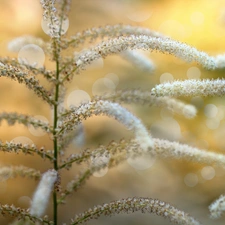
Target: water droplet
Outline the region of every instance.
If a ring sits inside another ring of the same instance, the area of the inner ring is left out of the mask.
[[[204,109],[204,113],[206,117],[211,118],[216,117],[216,116],[218,112],[218,108],[213,104],[207,104]]]
[[[23,46],[20,50],[18,54],[18,59],[19,63],[24,64],[26,64],[31,66],[37,68],[43,67],[45,60],[45,54],[43,50],[37,45],[33,44],[30,44]]]
[[[202,168],[201,173],[202,177],[206,180],[210,180],[214,178],[215,174],[215,169],[211,166],[204,166],[206,167]]]
[[[187,186],[192,187],[196,186],[198,183],[198,178],[196,174],[192,173],[188,173],[184,178],[184,182]]]
[[[107,73],[109,74],[105,75],[105,78],[107,78],[111,80],[116,86],[119,84],[119,79],[118,75],[117,75],[113,73]]]
[[[37,136],[43,136],[46,134],[46,130],[45,132],[44,130],[40,128],[36,128],[32,125],[31,124],[28,128],[29,131],[32,135]],[[37,115],[33,117],[36,118],[34,119],[40,120],[44,122],[48,122],[48,119],[46,117],[39,115]]]
[[[52,23],[51,22],[50,20],[44,20],[44,18],[42,18],[41,25],[42,28],[45,33],[50,36],[51,32],[51,30],[49,28],[48,24]],[[65,20],[64,19],[62,23],[61,34],[64,35],[66,33],[69,27],[69,20],[67,17]],[[59,31],[59,26],[58,26],[56,27],[55,27],[57,34]]]
[[[195,67],[190,67],[187,71],[187,77],[190,79],[199,79],[201,75],[201,72],[199,68]]]
[[[66,105],[67,103],[67,107],[71,106],[72,105],[77,107],[81,105],[82,103],[86,103],[86,102],[90,101],[91,98],[90,97],[88,93],[82,90],[75,90],[73,91],[68,95]]]
[[[116,86],[113,81],[107,78],[99,78],[101,79],[96,80],[93,85],[92,87],[92,91],[93,95],[102,95],[106,93],[113,92],[115,90]]]
[[[19,197],[18,201],[18,205],[23,208],[29,208],[31,204],[31,198],[27,196],[22,196],[20,197]]]
[[[174,79],[173,75],[169,73],[163,73],[160,77],[160,83],[169,82],[169,81],[173,81]]]
[[[128,158],[127,160],[128,164],[137,170],[145,170],[149,168],[154,164],[155,160],[156,159],[152,156],[146,155],[141,156],[136,158]]]
[[[23,136],[19,136],[14,138],[11,140],[13,143],[19,143],[31,145],[34,144],[32,140],[30,138]]]

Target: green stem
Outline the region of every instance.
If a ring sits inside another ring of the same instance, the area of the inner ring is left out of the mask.
[[[56,102],[54,106],[54,133],[53,131],[54,138],[53,143],[54,141],[54,168],[57,172],[58,170],[58,145],[57,141],[56,132],[58,116],[58,106],[57,104],[59,96],[59,84],[57,83],[55,87],[55,102]],[[57,225],[57,195],[56,191],[54,191],[53,196],[53,207],[54,221],[54,225]],[[56,80],[60,79],[59,78],[59,62],[57,59],[56,64]]]

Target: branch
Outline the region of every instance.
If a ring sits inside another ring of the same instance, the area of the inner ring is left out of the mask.
[[[42,157],[41,158],[45,159],[46,158],[52,161],[54,161],[54,157],[52,155],[52,151],[49,150],[45,151],[44,147],[42,147],[39,149],[34,145],[29,146],[28,144],[16,143],[12,142],[8,142],[4,143],[0,142],[0,151],[5,152],[11,153],[11,152],[19,154],[17,153],[21,152],[25,154],[33,155],[35,153]]]
[[[75,225],[79,224],[84,223],[92,219],[98,219],[101,215],[110,216],[118,214],[125,213],[130,214],[139,211],[143,213],[153,213],[166,219],[175,224],[188,225],[200,225],[200,223],[192,217],[186,213],[176,208],[168,203],[156,199],[139,197],[140,198],[130,198],[114,201],[108,204],[107,203],[93,207],[86,211],[75,216],[70,225]]]
[[[77,71],[84,69],[87,65],[91,63],[95,60],[101,57],[106,57],[110,55],[117,54],[129,49],[133,50],[134,49],[139,49],[151,51],[158,51],[162,53],[165,53],[173,55],[184,60],[184,61],[191,62],[195,61],[207,69],[225,68],[225,62],[221,63],[221,59],[218,63],[218,58],[214,57],[211,57],[207,54],[198,50],[195,48],[183,43],[167,38],[152,37],[143,35],[136,36],[131,34],[131,36],[114,38],[107,41],[104,41],[82,52],[76,56],[75,61],[77,67]]]
[[[152,138],[150,137],[149,133],[145,127],[139,119],[129,112],[129,111],[118,104],[107,101],[94,101],[84,104],[77,108],[72,109],[63,114],[60,119],[61,123],[58,127],[59,129],[57,135],[60,135],[68,131],[73,129],[84,120],[94,115],[105,115],[113,118],[124,125],[125,127],[134,131],[136,139],[139,144],[144,151],[153,146]]]
[[[45,132],[52,133],[51,131],[52,129],[49,124],[49,123],[42,121],[31,116],[25,115],[26,114],[10,113],[0,113],[0,124],[2,120],[6,120],[9,126],[13,126],[16,122],[20,124],[22,124],[28,127],[29,126],[31,125],[35,127],[36,128],[40,128],[44,130]]]
[[[211,80],[207,79],[199,80],[189,79],[191,80],[179,81],[169,82],[160,84],[155,86],[151,91],[152,96],[168,96],[172,97],[185,96],[205,96],[203,97],[210,96],[223,96],[225,93],[225,80],[223,79],[219,79]]]
[[[5,166],[0,168],[0,181],[7,180],[11,178],[14,178],[18,176],[25,177],[27,177],[35,179],[35,180],[39,179],[41,175],[40,171],[39,171],[35,169],[23,166]]]
[[[20,83],[25,84],[27,88],[33,90],[35,94],[39,97],[40,97],[51,105],[55,104],[54,103],[54,102],[51,95],[44,87],[40,85],[38,80],[33,76],[30,76],[28,72],[28,71],[6,64],[4,64],[0,62],[0,77],[2,76],[10,78],[17,81]]]
[[[193,105],[187,104],[177,99],[172,98],[168,97],[157,97],[152,95],[152,91],[131,90],[121,90],[113,93],[107,94],[106,92],[104,95],[100,96],[95,96],[94,99],[99,100],[108,100],[114,102],[134,103],[139,104],[151,106],[155,105],[159,107],[164,107],[170,110],[171,111],[181,115],[183,115],[187,118],[192,118],[196,116],[197,110]]]

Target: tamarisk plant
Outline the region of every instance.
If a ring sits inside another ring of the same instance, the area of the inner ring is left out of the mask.
[[[134,158],[144,154],[165,158],[169,157],[224,167],[225,163],[225,155],[211,152],[175,142],[153,138],[141,120],[134,115],[120,104],[125,103],[137,103],[152,106],[164,107],[189,119],[194,118],[197,112],[195,107],[175,98],[182,96],[224,96],[225,84],[224,79],[208,80],[187,80],[160,84],[148,91],[134,90],[120,90],[101,96],[94,96],[89,102],[85,102],[78,107],[72,107],[66,110],[61,104],[64,99],[66,85],[72,81],[74,75],[82,72],[90,64],[97,59],[114,54],[118,54],[122,57],[129,60],[142,69],[149,72],[155,69],[153,63],[145,56],[135,51],[139,49],[171,54],[188,62],[195,62],[210,70],[221,69],[225,68],[225,55],[211,56],[188,45],[174,40],[159,33],[145,28],[122,25],[107,26],[89,29],[68,38],[64,37],[65,31],[63,25],[67,18],[70,8],[71,0],[40,0],[43,11],[43,21],[47,24],[50,41],[46,42],[39,38],[28,36],[18,38],[9,43],[9,50],[17,51],[28,44],[36,44],[41,47],[55,64],[55,71],[29,63],[29,59],[18,60],[14,58],[0,58],[0,77],[7,77],[17,81],[33,91],[39,97],[49,105],[49,109],[53,110],[53,117],[50,123],[40,120],[28,115],[6,112],[0,113],[0,122],[4,120],[10,125],[17,123],[42,129],[49,134],[53,146],[53,150],[47,150],[43,147],[13,142],[0,142],[0,148],[1,152],[14,153],[35,154],[51,162],[52,166],[48,171],[41,172],[32,168],[21,166],[0,167],[0,177],[7,179],[20,175],[40,180],[29,209],[19,208],[13,205],[6,205],[0,204],[0,211],[2,215],[16,218],[15,224],[58,224],[58,206],[66,202],[67,197],[82,187],[87,179],[91,177],[93,173],[102,169],[116,166],[128,158]],[[74,217],[68,224],[72,225],[81,224],[92,219],[96,219],[102,215],[110,216],[122,213],[133,213],[137,211],[144,213],[152,213],[165,218],[176,224],[196,225],[201,224],[186,213],[163,201],[146,197],[136,197],[132,197],[98,205],[79,214],[74,213]],[[87,149],[63,159],[63,154],[76,134],[82,122],[93,115],[103,115],[114,118],[134,133],[134,138],[130,140],[112,141],[107,146],[102,145],[93,150]],[[86,170],[81,172],[64,187],[61,187],[60,172],[65,169],[70,169],[72,164],[87,163]],[[222,196],[209,207],[212,219],[219,217],[225,209],[225,198]],[[92,42],[92,46],[74,55],[68,55],[62,54],[69,49],[75,49],[82,45],[88,39]],[[44,214],[52,192],[53,196],[53,214],[52,218]],[[51,85],[51,89],[47,90],[35,76],[40,73]]]

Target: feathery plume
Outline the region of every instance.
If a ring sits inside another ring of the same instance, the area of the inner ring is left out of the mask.
[[[205,96],[203,97],[210,96],[223,96],[225,93],[225,80],[223,79],[219,79],[211,80],[207,79],[199,80],[189,79],[191,80],[168,82],[157,85],[151,90],[151,94],[154,96],[169,96],[173,97],[184,96]]]
[[[100,101],[94,101],[84,104],[77,108],[73,108],[62,115],[60,119],[61,121],[58,127],[59,128],[58,133],[59,134],[69,130],[73,130],[83,120],[93,115],[105,115],[114,118],[121,123],[128,129],[130,129],[134,131],[137,142],[140,143],[141,149],[146,150],[152,147],[153,143],[152,139],[149,134],[149,133],[140,120],[123,107],[116,103],[111,103],[113,102],[98,100]]]
[[[35,170],[35,169],[23,166],[3,166],[5,167],[0,167],[0,181],[9,180],[7,179],[13,178],[19,176],[23,177],[27,177],[37,179],[39,179],[41,175],[40,172],[41,171]]]
[[[133,90],[120,90],[109,94],[107,93],[101,96],[94,96],[94,99],[99,100],[108,100],[114,102],[118,102],[142,104],[144,105],[151,106],[164,107],[173,112],[184,116],[189,119],[195,117],[197,113],[197,110],[195,106],[188,104],[185,103],[177,99],[172,98],[168,97],[157,97],[152,95],[151,91]]]
[[[223,195],[222,195],[209,206],[210,216],[213,219],[219,219],[217,218],[221,217],[222,214],[225,210],[225,196]]]
[[[126,50],[122,52],[121,51],[120,56],[131,63],[136,67],[145,72],[147,72],[151,73],[155,70],[155,66],[153,62],[147,57],[143,54],[139,52],[136,50]]]
[[[188,62],[196,62],[200,64],[204,67],[208,69],[216,69],[215,59],[204,52],[199,51],[195,48],[183,43],[170,39],[166,38],[166,39],[156,37],[152,37],[143,35],[136,36],[132,35],[128,37],[120,37],[111,39],[107,41],[104,41],[99,44],[84,51],[75,57],[75,63],[79,69],[83,69],[89,64],[95,60],[101,57],[105,57],[114,54],[118,54],[126,50],[130,49],[132,50],[139,49],[151,51],[158,51],[164,53],[170,54],[182,59]]]
[[[150,29],[137,26],[133,26],[127,25],[117,24],[119,25],[109,25],[102,27],[96,27],[89,29],[85,30],[82,32],[72,36],[68,39],[62,39],[61,46],[64,49],[70,47],[77,47],[81,44],[87,39],[89,38],[91,42],[92,42],[98,38],[104,39],[104,37],[109,37],[113,38],[114,37],[134,35],[144,35],[148,36],[166,38],[166,36],[158,32],[151,30]]]
[[[92,219],[96,219],[102,215],[110,216],[118,214],[125,213],[130,214],[139,211],[143,213],[152,213],[170,220],[173,224],[190,225],[200,225],[200,223],[192,217],[186,213],[174,207],[168,203],[155,199],[138,197],[140,198],[130,198],[114,201],[108,204],[99,205],[92,208],[76,216],[69,225],[75,225],[84,223]]]
[[[53,189],[54,183],[56,182],[58,174],[57,171],[53,170],[49,170],[43,174],[40,182],[33,197],[31,206],[30,210],[30,214],[33,216],[42,217],[47,207],[47,203],[48,205],[50,195]]]

